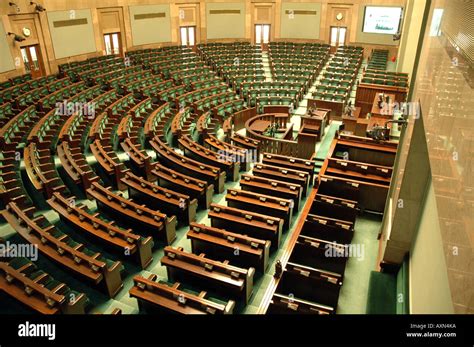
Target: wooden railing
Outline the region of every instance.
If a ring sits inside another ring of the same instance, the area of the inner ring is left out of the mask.
[[[288,115],[284,114],[263,114],[252,117],[246,121],[245,125],[246,129],[246,134],[248,137],[256,139],[260,141],[260,151],[269,153],[286,155],[293,156],[298,156],[298,145],[297,141],[286,139],[282,139],[265,136],[253,131],[251,128],[252,123],[258,120],[265,120],[273,123],[277,123],[280,128],[286,128],[289,120]],[[286,133],[291,135],[292,131],[287,131]]]

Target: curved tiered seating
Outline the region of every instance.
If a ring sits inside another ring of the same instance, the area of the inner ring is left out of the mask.
[[[95,284],[104,284],[107,292],[113,298],[122,287],[121,273],[122,265],[119,261],[112,261],[103,257],[100,253],[88,249],[84,244],[76,242],[70,237],[57,229],[47,221],[44,216],[34,216],[36,211],[34,207],[25,209],[16,202],[10,202],[2,213],[3,216],[16,231],[21,236],[30,243],[36,245],[41,253],[50,258],[57,263],[67,268],[73,272]]]
[[[151,249],[153,244],[152,237],[144,238],[134,233],[131,229],[125,230],[114,225],[114,222],[103,220],[96,215],[89,213],[85,205],[75,204],[75,197],[66,198],[58,192],[55,192],[52,197],[48,200],[49,205],[66,221],[75,226],[76,230],[81,230],[88,233],[120,251],[121,254],[132,255],[136,254],[139,262],[142,268],[146,268],[152,261],[152,254]]]
[[[128,189],[129,193],[129,196],[134,197],[140,201],[146,202],[148,206],[154,207],[173,215],[177,215],[179,219],[184,220],[189,223],[195,220],[195,218],[197,207],[197,200],[193,199],[189,196],[184,194],[178,193],[172,190],[161,187],[129,172],[126,172],[121,180]]]
[[[363,51],[362,47],[343,46],[338,48],[337,52],[329,61],[329,63],[317,89],[313,94],[313,100],[308,101],[309,105],[331,110],[330,119],[340,119],[350,98],[350,92],[356,81],[357,75],[363,59]]]
[[[344,177],[358,175],[369,183],[386,187],[392,173],[390,165],[370,165],[330,158],[324,167],[325,173],[318,182],[318,196],[312,196],[316,162],[310,158],[298,158],[298,143],[293,139],[291,126],[282,140],[251,129],[254,121],[287,122],[288,114],[255,114],[266,106],[298,105],[328,60],[329,45],[281,42],[268,45],[272,82],[265,78],[261,49],[248,43],[218,44],[199,44],[195,53],[191,48],[176,46],[128,51],[125,59],[117,56],[94,58],[83,62],[60,65],[60,74],[32,81],[28,77],[7,83],[0,92],[0,144],[4,150],[0,158],[0,197],[3,217],[28,244],[36,245],[53,275],[56,267],[61,267],[61,283],[39,270],[35,264],[19,259],[0,259],[0,289],[40,313],[85,313],[86,296],[71,289],[75,277],[86,280],[84,285],[101,285],[112,298],[122,289],[122,260],[133,285],[129,295],[138,300],[140,311],[227,314],[239,311],[252,299],[254,272],[265,276],[284,239],[284,233],[292,228],[293,220],[307,198],[311,201],[308,211],[304,210],[305,223],[296,239],[291,235],[291,255],[268,305],[268,312],[288,312],[287,302],[294,297],[299,313],[334,313],[347,259],[328,260],[322,257],[324,248],[341,249],[352,239],[360,197]],[[348,48],[337,52],[314,96],[319,99],[345,97],[355,81],[352,74],[360,65],[361,50]],[[167,281],[154,275],[137,276],[138,267],[153,272],[152,261],[158,254],[167,272]],[[187,226],[188,249],[171,247],[177,238],[177,222]],[[216,205],[214,194],[225,193],[227,177],[231,181],[225,194],[217,197],[226,201]],[[367,71],[365,78],[381,78],[372,71]],[[196,224],[196,215],[209,217]],[[78,299],[73,302],[67,300],[71,293]],[[43,211],[50,206],[52,217]]]
[[[210,165],[218,168],[225,172],[227,177],[231,180],[235,181],[239,178],[240,164],[238,161],[233,161],[229,158],[224,155],[209,150],[205,147],[199,144],[192,140],[187,136],[183,135],[178,141],[180,147],[185,154],[199,161]]]
[[[82,293],[77,292],[71,289],[65,284],[56,280],[50,275],[40,269],[32,262],[26,258],[18,258],[2,259],[0,254],[0,290],[7,293],[12,297],[23,303],[35,311],[42,314],[84,314],[86,305],[88,301],[87,297]]]
[[[92,198],[96,200],[99,208],[109,212],[130,226],[139,226],[167,244],[171,244],[176,237],[175,231],[176,221],[175,215],[169,218],[158,210],[153,210],[142,204],[137,203],[111,191],[109,188],[104,187],[95,181],[88,190],[87,188],[87,194]]]
[[[216,193],[222,193],[224,189],[224,184],[226,177],[226,173],[218,168],[188,158],[178,153],[168,146],[159,138],[156,137],[149,143],[156,152],[161,162],[182,173],[190,175],[205,181],[209,184],[212,184]]]

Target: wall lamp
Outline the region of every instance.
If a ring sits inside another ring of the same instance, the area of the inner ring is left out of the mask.
[[[16,12],[20,12],[20,8],[19,7],[16,3],[12,2],[9,2],[9,6],[14,7],[16,11]]]
[[[12,32],[8,32],[7,35],[9,36],[14,35],[14,39],[16,42],[20,42],[25,41],[25,38],[23,36],[16,34]]]
[[[32,1],[31,0],[30,5],[35,5],[35,10],[38,12],[42,12],[47,10],[40,4]]]

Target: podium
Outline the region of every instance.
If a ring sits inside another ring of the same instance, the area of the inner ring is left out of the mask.
[[[321,109],[319,108],[314,111],[306,114],[308,115],[301,116],[301,124],[297,139],[298,143],[298,148],[300,153],[305,153],[310,155],[315,152],[316,143],[320,141],[324,135],[328,117],[331,110],[327,109]],[[300,156],[307,159],[311,156]]]
[[[354,134],[356,133],[357,125],[359,121],[361,113],[361,107],[355,107],[352,113],[352,116],[344,114],[342,117],[342,119],[344,126],[344,131]]]
[[[303,133],[316,135],[318,141],[320,141],[324,135],[326,126],[328,119],[329,114],[332,110],[326,109],[317,108],[317,109],[313,111],[309,111],[305,116],[301,116],[301,120],[300,133]]]

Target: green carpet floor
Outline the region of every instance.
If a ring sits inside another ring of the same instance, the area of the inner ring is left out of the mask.
[[[354,237],[352,243],[356,250],[360,250],[360,257],[350,257],[347,263],[339,299],[337,313],[342,314],[366,314],[367,296],[371,271],[375,270],[378,248],[378,242],[377,238],[381,224],[381,216],[365,214],[356,218]]]
[[[396,278],[394,275],[373,271],[370,276],[370,281],[368,293],[367,308],[367,314],[396,314]]]

